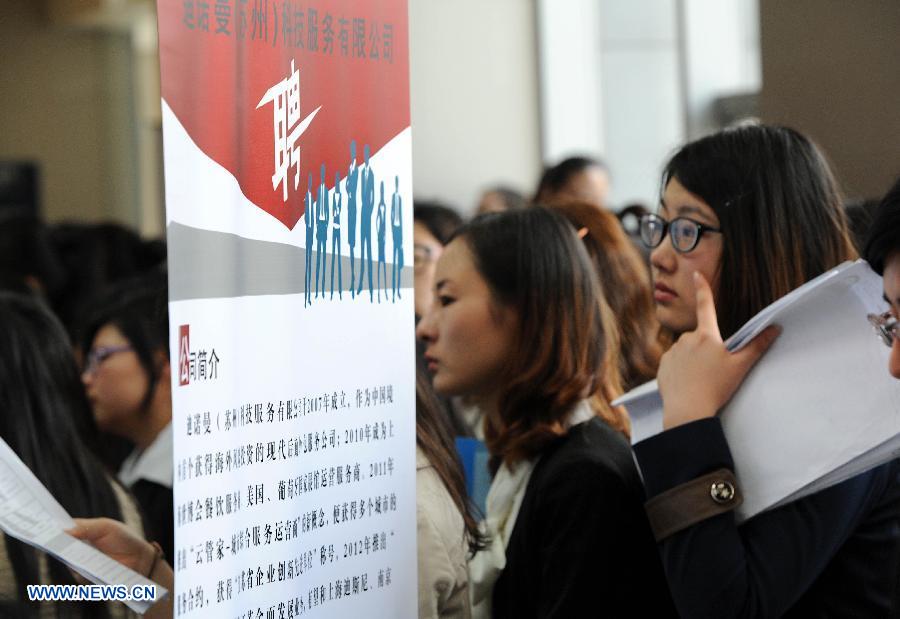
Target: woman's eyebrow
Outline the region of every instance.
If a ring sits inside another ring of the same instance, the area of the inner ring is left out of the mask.
[[[679,215],[683,215],[687,214],[696,215],[701,217],[706,218],[704,213],[698,208],[694,206],[686,205],[681,205],[676,208],[676,213]]]

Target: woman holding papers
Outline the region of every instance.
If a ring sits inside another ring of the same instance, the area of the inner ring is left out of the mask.
[[[609,425],[618,416],[608,402],[618,383],[615,365],[606,361],[613,325],[592,265],[572,226],[558,213],[541,207],[480,216],[456,233],[436,265],[435,301],[417,326],[417,336],[426,342],[425,358],[438,393],[474,397],[485,412],[485,435],[495,475],[487,500],[487,527],[493,543],[470,561],[470,585],[476,617],[570,617],[601,614],[612,617],[666,617],[675,614],[643,507],[643,492],[626,439]],[[597,410],[587,401],[596,395]]]
[[[169,619],[173,618],[174,584],[174,570],[165,560],[159,547],[148,542],[120,522],[106,518],[75,519],[76,527],[67,533],[90,544],[111,558],[167,589],[169,593],[166,598],[156,603],[143,615],[144,619]]]
[[[65,331],[55,318],[36,300],[0,292],[0,436],[67,512],[74,517],[107,517],[124,521],[136,536],[143,535],[140,517],[135,504],[123,488],[111,479],[83,443],[93,427],[90,409],[78,379],[78,372]],[[130,614],[122,604],[87,602],[29,602],[25,586],[33,584],[76,584],[66,565],[7,535],[0,535],[0,617],[58,616],[75,617],[118,617]]]
[[[646,508],[657,537],[675,603],[683,617],[882,617],[896,611],[900,577],[900,468],[895,461],[779,508],[758,515],[737,527],[732,510],[742,501],[731,455],[717,415],[778,333],[770,327],[738,353],[727,353],[722,341],[756,313],[801,284],[844,261],[855,258],[834,179],[822,155],[808,139],[791,129],[752,125],[727,130],[685,145],[665,167],[660,212],[642,219],[642,238],[653,250],[651,260],[659,322],[681,337],[661,361],[657,380],[663,401],[665,431],[634,446],[649,498]]]

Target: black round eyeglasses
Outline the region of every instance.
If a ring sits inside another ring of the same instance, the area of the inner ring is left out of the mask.
[[[680,253],[688,253],[696,247],[705,232],[722,233],[722,229],[705,225],[686,217],[678,217],[668,221],[655,214],[647,214],[640,219],[640,235],[643,243],[649,248],[657,248],[668,233],[674,249]]]

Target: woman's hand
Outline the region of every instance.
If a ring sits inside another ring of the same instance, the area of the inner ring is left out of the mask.
[[[695,331],[684,333],[661,360],[657,378],[659,389],[663,402],[664,428],[669,429],[689,422],[714,416],[732,397],[750,370],[778,336],[779,330],[771,325],[739,351],[732,353],[725,348],[718,326],[712,291],[704,278],[696,271],[693,276],[696,293],[697,326]]]
[[[68,532],[72,536],[89,543],[111,558],[142,575],[147,576],[154,564],[156,553],[155,547],[137,535],[121,522],[107,518],[93,518],[87,519],[75,518],[76,527]]]
[[[144,615],[144,619],[171,619],[174,613],[173,604],[174,574],[170,565],[161,558],[157,559],[157,551],[154,546],[137,535],[122,523],[108,518],[95,518],[87,519],[75,518],[76,527],[68,532],[72,536],[89,543],[111,558],[154,581],[169,590],[170,594],[153,605]]]

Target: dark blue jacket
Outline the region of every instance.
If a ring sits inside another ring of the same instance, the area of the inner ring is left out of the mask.
[[[725,619],[735,617],[826,617],[869,618],[897,616],[900,581],[900,461],[896,460],[817,493],[754,517],[737,527],[731,511],[700,522],[661,541],[660,550],[673,597],[682,617]],[[732,457],[718,417],[686,424],[640,442],[634,447],[649,498],[700,476],[722,468],[735,469]]]

